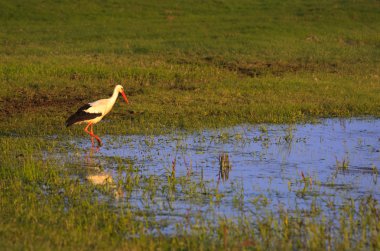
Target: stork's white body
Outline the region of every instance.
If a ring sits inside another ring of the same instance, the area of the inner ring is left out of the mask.
[[[92,122],[90,123],[95,124],[102,120],[103,117],[109,113],[112,109],[117,99],[119,92],[115,89],[113,94],[110,98],[106,99],[102,99],[89,103],[90,107],[89,109],[83,110],[87,113],[94,114],[98,114],[100,113],[101,115],[93,119],[82,121],[79,123],[87,123]]]
[[[115,88],[111,97],[107,99],[103,99],[93,102],[87,104],[78,109],[78,111],[69,117],[66,122],[66,126],[71,126],[69,125],[76,124],[87,123],[85,130],[89,135],[90,133],[92,144],[93,142],[93,138],[96,138],[100,146],[102,144],[100,138],[93,133],[92,125],[97,123],[102,120],[102,118],[110,112],[114,105],[118,97],[119,93],[121,93],[127,104],[128,100],[125,94],[121,85],[117,85]],[[91,125],[91,133],[87,130]]]

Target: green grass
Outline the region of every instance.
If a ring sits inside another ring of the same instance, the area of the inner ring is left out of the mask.
[[[0,40],[2,44],[0,48],[0,100],[2,104],[2,131],[9,131],[10,123],[19,133],[41,131],[28,120],[39,121],[47,127],[43,134],[59,133],[65,119],[83,103],[92,101],[110,94],[115,83],[123,83],[132,105],[125,107],[116,107],[117,114],[112,117],[114,128],[99,126],[102,132],[146,132],[154,129],[177,128],[193,129],[261,122],[281,123],[308,120],[321,117],[380,116],[380,86],[379,82],[380,34],[379,3],[375,1],[345,2],[326,1],[322,2],[240,1],[211,1],[192,3],[167,1],[155,3],[137,1],[85,2],[80,3],[31,1],[27,2],[0,1]],[[134,116],[126,114],[126,109],[134,112]]]
[[[108,96],[116,83],[123,83],[131,105],[117,104],[111,114],[94,128],[98,134],[162,133],[174,129],[196,130],[208,127],[221,127],[245,123],[285,123],[312,120],[325,117],[380,116],[380,3],[376,1],[180,1],[167,0],[155,3],[150,1],[0,1],[0,237],[0,249],[72,249],[77,250],[100,249],[217,249],[222,248],[235,250],[248,249],[319,250],[328,247],[334,250],[379,248],[379,207],[376,201],[348,203],[334,211],[339,217],[340,225],[330,221],[325,227],[319,223],[327,216],[317,210],[305,215],[300,211],[293,214],[278,212],[231,222],[227,219],[221,219],[217,223],[203,222],[198,219],[190,227],[190,233],[176,236],[148,235],[147,228],[159,228],[159,223],[151,220],[143,212],[110,208],[107,201],[99,200],[99,193],[108,193],[71,176],[58,160],[46,160],[46,155],[69,151],[60,145],[70,136],[84,135],[81,128],[64,129],[64,120],[84,103]],[[184,190],[193,191],[200,184],[183,182]],[[144,186],[132,182],[124,184],[127,190]],[[143,215],[142,219],[136,219],[135,214]]]

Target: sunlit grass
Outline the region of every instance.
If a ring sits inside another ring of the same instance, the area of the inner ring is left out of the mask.
[[[288,1],[203,1],[199,2],[99,1],[62,2],[36,1],[4,1],[0,2],[0,250],[52,250],[59,249],[86,250],[90,249],[131,250],[181,249],[186,250],[281,250],[379,250],[379,203],[369,195],[357,200],[346,200],[341,203],[313,201],[309,207],[290,211],[280,207],[273,208],[271,199],[261,193],[249,199],[254,210],[246,211],[243,185],[232,183],[231,196],[227,196],[214,181],[204,178],[203,168],[194,171],[192,160],[188,159],[185,175],[178,172],[176,158],[170,159],[163,175],[142,175],[134,161],[111,157],[107,163],[114,163],[118,175],[104,185],[91,183],[91,177],[104,175],[102,169],[82,168],[61,159],[83,159],[83,151],[69,141],[83,134],[83,127],[64,128],[64,120],[81,105],[109,95],[116,84],[123,84],[130,101],[128,106],[117,103],[110,115],[94,127],[98,135],[159,134],[180,130],[188,131],[229,126],[244,123],[291,123],[329,117],[380,116],[379,40],[380,26],[379,3],[375,1]],[[321,182],[312,174],[300,172],[295,180],[289,180],[289,193],[317,198]],[[171,212],[178,200],[196,205],[206,201],[213,217],[206,220],[203,213],[178,215],[178,221],[174,225],[162,216]],[[212,209],[227,201],[239,212],[239,217],[223,217],[212,214]],[[252,140],[265,147],[271,143],[266,125],[257,129],[262,133]],[[227,183],[231,163],[226,155],[220,159],[221,178]],[[292,126],[279,141],[292,145],[294,141]],[[348,161],[337,159],[336,172],[351,169]],[[374,165],[369,169],[377,181],[378,168]],[[227,141],[230,135],[222,134],[218,140]],[[141,206],[137,207],[131,200],[138,200]],[[234,135],[241,140],[247,140],[241,135]]]
[[[323,117],[379,116],[379,73],[378,26],[377,3],[299,2],[262,2],[240,1],[236,3],[216,2],[172,4],[169,0],[161,3],[124,2],[102,3],[84,2],[80,4],[33,2],[20,4],[3,1],[0,15],[2,40],[0,70],[2,131],[9,132],[9,124],[20,133],[36,132],[58,134],[65,119],[81,105],[108,96],[117,82],[123,84],[131,101],[130,107],[117,106],[112,125],[99,126],[100,133],[143,133],[175,128],[194,129],[250,123],[270,122],[275,123],[302,121]],[[36,124],[44,126],[41,130]]]

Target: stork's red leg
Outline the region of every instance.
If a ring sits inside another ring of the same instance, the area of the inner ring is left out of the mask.
[[[102,142],[98,136],[93,133],[93,126],[91,123],[91,132],[93,137],[95,137],[98,142],[98,146],[102,146]]]
[[[91,129],[90,128],[91,135],[90,133],[91,137],[92,146],[94,146],[94,138],[93,134],[94,136],[93,131],[93,125],[92,123],[90,127]]]
[[[93,124],[91,123],[90,123],[84,128],[86,129],[84,129],[86,133],[87,133],[91,136],[92,144],[93,142],[93,136],[97,141],[99,146],[102,146],[102,142],[98,136],[93,133],[93,126],[92,128]],[[92,131],[88,131],[88,129],[91,125],[91,129],[90,130]],[[93,147],[93,144],[92,145]]]
[[[92,123],[89,123],[84,129],[85,132],[89,134],[91,138],[92,146],[94,146],[94,142],[93,138],[94,136],[93,135],[95,134],[92,133]],[[88,128],[91,126],[91,132],[87,130],[89,129]]]

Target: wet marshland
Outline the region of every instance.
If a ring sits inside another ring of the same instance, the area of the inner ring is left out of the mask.
[[[71,143],[77,144],[79,151],[69,153],[68,157],[62,160],[76,178],[93,185],[99,189],[99,200],[108,200],[112,207],[145,212],[161,224],[153,229],[165,233],[173,233],[180,223],[206,219],[214,223],[221,217],[237,219],[243,215],[255,215],[271,211],[285,210],[289,212],[308,211],[316,209],[327,214],[348,201],[357,201],[365,198],[380,199],[380,188],[378,174],[380,163],[380,120],[372,119],[328,119],[312,124],[274,125],[242,125],[230,128],[190,133],[178,131],[171,134],[158,136],[136,135],[103,136],[105,146],[98,151],[91,149],[91,143],[87,138]]]

